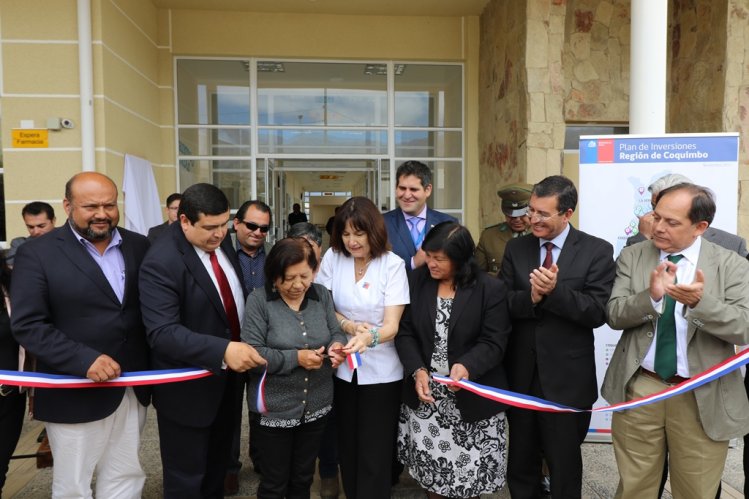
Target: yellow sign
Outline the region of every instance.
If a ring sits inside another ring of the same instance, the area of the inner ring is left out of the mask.
[[[48,130],[44,129],[12,129],[12,147],[17,148],[49,148],[48,137]]]

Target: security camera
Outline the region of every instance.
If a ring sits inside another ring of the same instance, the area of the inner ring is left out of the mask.
[[[70,119],[64,118],[60,118],[60,123],[62,127],[67,129],[71,129],[75,127],[75,123]]]

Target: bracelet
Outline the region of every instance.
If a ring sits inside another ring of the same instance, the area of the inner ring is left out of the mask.
[[[415,381],[418,372],[423,370],[424,371],[428,373],[426,374],[429,374],[426,368],[424,367],[420,367],[414,371],[411,376]]]
[[[340,321],[340,327],[341,329],[345,334],[344,325],[347,322],[349,322],[349,320],[345,318],[342,318]]]
[[[375,348],[379,343],[379,332],[377,328],[371,328],[369,331],[372,336],[372,340],[370,344],[367,346],[370,348]]]

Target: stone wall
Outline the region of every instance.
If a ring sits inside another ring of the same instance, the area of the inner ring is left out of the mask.
[[[629,89],[630,0],[599,1],[595,0],[570,0],[567,4],[567,10],[563,51],[563,62],[566,91],[564,98],[564,118],[569,122],[598,122],[619,123],[628,121]]]
[[[527,0],[520,2],[490,0],[481,16],[480,131],[479,136],[481,189],[480,193],[481,219],[483,226],[497,222],[499,210],[498,186],[514,181],[534,182],[562,171],[561,155],[566,127],[570,123],[627,123],[629,118],[630,38],[630,0]],[[742,192],[749,189],[749,0],[675,0],[669,3],[667,105],[667,133],[733,131],[740,133],[739,198],[739,235],[749,237],[749,196],[741,196]]]
[[[526,159],[524,151],[527,138],[527,115],[528,99],[526,91],[525,58],[526,8],[524,2],[499,0],[492,0],[487,5],[480,18],[479,91],[479,161],[480,167],[479,218],[481,227],[494,224],[501,218],[499,200],[496,194],[499,187],[508,183],[526,180]]]
[[[743,196],[743,192],[749,192],[749,0],[727,0],[726,28],[725,73],[723,94],[722,123],[722,130],[738,132],[740,136],[739,169],[739,203],[738,212],[739,218],[738,233],[745,238],[749,237],[749,196]]]
[[[528,21],[526,63],[528,82],[529,107],[527,111],[528,121],[527,166],[527,178],[530,183],[534,183],[549,175],[562,173],[562,152],[566,127],[563,112],[563,105],[566,86],[563,67],[563,48],[565,37],[566,0],[528,0]]]
[[[726,32],[727,2],[711,0],[674,0],[670,3],[668,56],[669,60],[667,132],[671,133],[690,132],[713,132],[722,130],[723,125],[722,120],[726,56]]]
[[[492,0],[481,15],[480,95],[481,219],[484,226],[496,222],[500,204],[495,191],[503,184],[518,180],[533,183],[549,175],[561,173],[565,133],[568,122],[619,123],[628,121],[629,89],[629,72],[630,0],[529,0],[520,3]]]

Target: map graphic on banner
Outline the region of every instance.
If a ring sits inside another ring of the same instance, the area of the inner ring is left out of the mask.
[[[711,188],[715,194],[718,208],[712,225],[735,234],[737,226],[738,183],[738,134],[694,135],[680,135],[649,137],[626,136],[608,137],[582,137],[580,141],[580,229],[611,241],[617,256],[626,243],[627,238],[637,234],[639,217],[651,211],[651,195],[647,188],[652,182],[670,173],[678,173],[686,176],[694,183]],[[602,220],[602,210],[607,214]]]
[[[736,234],[738,197],[738,133],[721,134],[681,134],[654,136],[582,136],[579,143],[580,159],[579,203],[578,208],[580,229],[608,241],[613,245],[615,259],[625,246],[628,238],[637,234],[639,218],[652,210],[648,186],[665,175],[673,173],[684,175],[694,183],[710,188],[715,193],[717,208],[715,219],[711,225]],[[596,365],[599,388],[621,333],[605,325],[595,331]],[[610,440],[611,413],[594,413],[591,422],[588,440]],[[594,407],[606,405],[600,397]]]

